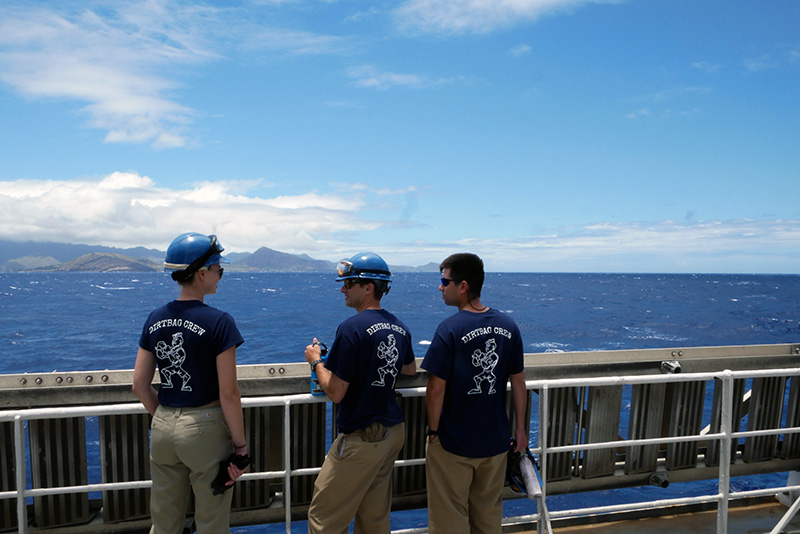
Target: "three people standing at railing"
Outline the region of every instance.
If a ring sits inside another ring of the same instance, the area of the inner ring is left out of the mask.
[[[523,344],[519,330],[511,317],[481,304],[481,292],[485,274],[482,260],[474,254],[461,253],[449,256],[440,264],[442,297],[445,305],[458,307],[458,312],[440,323],[421,366],[429,373],[426,395],[428,423],[426,454],[426,470],[429,528],[430,534],[501,533],[502,496],[511,431],[505,407],[506,386],[510,378],[515,418],[516,451],[525,450],[529,444],[525,419],[527,396],[524,374]]]
[[[204,296],[215,293],[224,270],[220,265],[229,261],[220,255],[223,250],[215,236],[187,233],[176,238],[168,248],[164,266],[180,286],[179,298],[151,312],[142,330],[134,372],[133,391],[153,417],[151,427],[151,534],[182,533],[191,492],[195,495],[195,522],[199,533],[229,532],[232,492],[224,491],[225,485],[211,488],[220,471],[220,460],[246,458],[247,450],[236,367],[236,349],[244,341],[231,315],[204,304]],[[231,462],[227,467],[228,487],[246,470]],[[157,392],[151,384],[157,367],[160,374],[160,387]]]
[[[391,274],[387,264],[380,256],[367,252],[339,262],[336,281],[341,282],[346,305],[358,312],[340,324],[326,361],[322,360],[320,347],[316,338],[305,348],[305,358],[316,375],[326,395],[338,405],[337,426],[339,434],[333,442],[315,482],[314,491],[308,514],[309,533],[346,533],[353,519],[355,534],[388,534],[390,530],[390,511],[392,499],[391,479],[394,463],[404,443],[405,433],[404,417],[396,399],[395,385],[398,374],[414,375],[416,370],[410,331],[402,321],[381,306],[381,299],[390,290]]]
[[[245,459],[247,450],[236,370],[236,348],[244,342],[231,315],[204,304],[204,296],[215,293],[226,261],[215,235],[183,234],[170,244],[164,265],[181,287],[179,298],[151,312],[142,330],[134,372],[133,390],[151,415],[152,534],[181,532],[192,489],[195,496],[195,520],[199,533],[229,532],[231,493],[223,491],[247,470],[223,459]],[[459,533],[501,533],[502,493],[511,430],[505,408],[506,385],[510,378],[515,414],[517,451],[527,448],[526,405],[523,346],[519,330],[511,318],[480,303],[484,274],[482,259],[473,254],[453,254],[440,264],[443,303],[459,308],[457,313],[440,323],[422,364],[429,376],[426,398],[428,421],[426,458],[430,534]],[[381,307],[381,299],[391,288],[391,272],[381,256],[366,252],[341,261],[336,269],[346,305],[358,312],[340,324],[326,361],[316,338],[305,348],[305,357],[326,395],[338,405],[337,424],[338,431],[316,480],[308,515],[309,533],[346,533],[352,521],[355,534],[389,534],[392,496],[391,479],[394,464],[405,440],[404,417],[394,394],[398,374],[415,375],[416,367],[410,331],[400,319]],[[151,383],[158,368],[161,387],[156,392]],[[220,487],[218,474],[231,480]]]

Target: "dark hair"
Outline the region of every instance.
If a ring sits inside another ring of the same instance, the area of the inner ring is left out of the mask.
[[[373,296],[379,301],[384,295],[388,293],[390,289],[390,285],[388,281],[368,278],[353,278],[351,279],[346,279],[345,282],[351,280],[352,282],[361,286],[372,284],[374,288]]]
[[[371,279],[367,279],[364,283],[372,283],[374,286],[374,295],[377,300],[381,300],[384,295],[389,292],[390,286],[388,282],[384,280]]]
[[[472,297],[480,297],[485,276],[483,261],[477,255],[470,253],[456,253],[446,258],[439,266],[439,271],[442,272],[446,269],[450,268],[450,277],[459,282],[466,281],[469,287],[468,294]]]
[[[193,270],[185,269],[187,270],[175,271],[171,272],[171,278],[179,284],[184,285],[189,284],[192,280],[197,270]]]

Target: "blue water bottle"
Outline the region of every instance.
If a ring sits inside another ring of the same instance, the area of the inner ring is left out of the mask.
[[[311,394],[316,395],[326,395],[326,394],[322,386],[319,382],[316,371],[312,369],[311,374]],[[323,343],[319,342],[317,343],[321,348],[320,357],[324,365],[327,360],[327,346]]]

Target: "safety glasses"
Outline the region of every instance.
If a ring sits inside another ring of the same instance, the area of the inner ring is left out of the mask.
[[[349,290],[350,289],[351,289],[353,285],[362,285],[362,283],[360,280],[351,278],[352,279],[345,279],[343,282],[344,287]]]
[[[347,275],[353,272],[353,264],[348,260],[344,259],[338,262],[337,269],[337,273],[339,277]]]

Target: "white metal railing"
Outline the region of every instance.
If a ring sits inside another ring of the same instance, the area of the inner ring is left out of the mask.
[[[537,522],[538,532],[551,532],[550,519],[636,510],[643,510],[685,504],[717,502],[717,534],[727,533],[728,507],[730,500],[800,491],[800,486],[787,486],[746,491],[732,492],[730,486],[730,462],[733,440],[757,436],[799,433],[800,427],[733,432],[733,384],[735,379],[800,376],[800,368],[770,370],[657,375],[638,375],[615,377],[564,379],[552,380],[530,380],[526,382],[527,389],[539,391],[538,446],[530,450],[538,456],[540,473],[547,473],[548,455],[564,452],[694,441],[720,440],[721,446],[717,494],[548,512],[546,505],[547,481],[543,475],[538,513],[504,518],[504,524]],[[549,419],[548,408],[550,390],[556,388],[647,384],[678,382],[708,381],[717,379],[722,385],[721,427],[719,432],[676,437],[625,440],[563,446],[547,446]],[[25,421],[42,419],[147,413],[139,402],[86,407],[43,408],[0,412],[0,422],[13,421],[15,449],[16,490],[0,492],[0,499],[17,499],[18,534],[27,534],[27,499],[48,495],[143,488],[152,486],[149,480],[31,489],[27,489],[27,470],[25,450]],[[283,478],[283,501],[286,533],[291,533],[291,477],[317,474],[321,468],[290,469],[291,405],[327,402],[327,397],[308,394],[242,398],[242,407],[284,406],[283,470],[245,473],[241,480]],[[800,510],[800,497],[771,532],[776,533]],[[425,396],[425,387],[398,389],[404,397]],[[396,461],[395,466],[424,465],[424,457]],[[426,528],[395,531],[395,534],[411,534],[428,532]]]
[[[721,444],[717,494],[673,499],[549,512],[546,508],[547,482],[545,477],[542,484],[541,508],[547,516],[547,521],[539,521],[543,514],[507,518],[505,522],[527,522],[536,521],[539,533],[545,528],[550,532],[549,519],[635,510],[641,510],[686,504],[717,502],[717,534],[727,534],[729,500],[765,495],[776,495],[783,492],[800,490],[800,486],[788,486],[758,490],[730,492],[730,462],[733,440],[746,437],[795,433],[800,432],[800,427],[738,432],[733,432],[733,383],[736,378],[758,378],[800,375],[800,368],[774,370],[703,373],[612,377],[539,381],[526,381],[527,389],[539,389],[539,446],[531,451],[539,454],[539,465],[542,473],[546,473],[548,455],[560,452],[621,447],[621,442],[627,447],[634,445],[646,445],[719,439]],[[646,384],[720,380],[722,384],[722,399],[720,432],[677,437],[641,439],[563,446],[547,447],[549,390],[554,388]],[[772,532],[776,534],[797,512],[800,507],[799,497]]]

